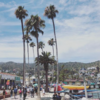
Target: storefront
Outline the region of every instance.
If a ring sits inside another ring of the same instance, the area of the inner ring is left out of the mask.
[[[2,87],[7,88],[10,86],[10,87],[14,87],[15,85],[15,76],[17,76],[12,74],[6,73],[0,73],[0,87],[4,86]],[[9,81],[9,82],[8,83],[8,81]]]
[[[16,86],[19,86],[20,88],[21,84],[21,81],[19,76],[16,76],[15,78],[15,82]]]

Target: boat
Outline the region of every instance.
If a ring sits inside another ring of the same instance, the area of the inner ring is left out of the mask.
[[[75,90],[84,90],[84,86],[80,86],[70,85],[64,85],[62,86],[64,89]],[[87,90],[89,87],[90,86],[86,86]]]

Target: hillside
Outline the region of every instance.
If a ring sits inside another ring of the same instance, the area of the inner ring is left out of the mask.
[[[65,67],[63,68],[67,68],[69,70],[75,69],[78,70],[83,67],[87,68],[88,67],[94,66],[97,67],[97,66],[100,67],[100,61],[94,61],[96,62],[86,63],[74,62],[60,63],[59,64],[59,69],[61,69],[61,66],[64,65]],[[13,72],[17,73],[18,72],[22,73],[23,64],[21,63],[9,62],[3,63],[4,62],[0,63],[0,69],[2,72],[6,72],[8,70],[9,73],[13,73]],[[31,64],[33,63],[29,64],[29,67],[27,63],[26,65],[26,72],[30,70],[30,68],[34,68],[35,66],[35,64]],[[41,71],[43,68],[44,67],[40,65]],[[50,66],[49,69],[52,70],[52,66]],[[55,69],[56,71],[56,67],[55,65]]]

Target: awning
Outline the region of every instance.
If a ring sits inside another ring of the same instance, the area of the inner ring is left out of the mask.
[[[91,85],[95,85],[95,83],[91,83]]]

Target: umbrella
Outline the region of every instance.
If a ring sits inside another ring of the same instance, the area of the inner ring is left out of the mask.
[[[60,85],[58,85],[58,87],[57,91],[62,91],[62,89]],[[56,87],[55,85],[54,91],[56,91]]]

